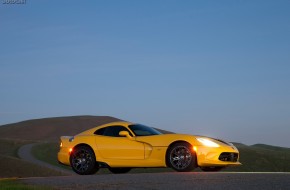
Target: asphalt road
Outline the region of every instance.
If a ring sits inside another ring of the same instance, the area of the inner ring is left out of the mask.
[[[151,190],[155,190],[159,189],[166,190],[200,189],[218,189],[229,190],[233,189],[250,190],[254,189],[261,190],[269,190],[290,189],[290,173],[233,173],[223,172],[217,173],[195,172],[183,173],[172,172],[168,173],[154,173],[124,174],[100,174],[88,176],[68,176],[56,177],[34,178],[20,179],[25,183],[32,185],[40,185],[51,186],[58,189],[97,190],[101,189],[116,190],[134,190],[138,189]]]

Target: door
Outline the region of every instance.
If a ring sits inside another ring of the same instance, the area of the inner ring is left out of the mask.
[[[129,130],[126,127],[122,126],[110,126],[98,130],[94,133],[96,134],[95,140],[98,151],[104,159],[114,159],[133,160],[137,160],[144,159],[144,145],[142,142],[138,142],[134,140],[131,140],[126,137],[123,137],[119,136],[119,132],[122,131],[127,131],[131,134]]]

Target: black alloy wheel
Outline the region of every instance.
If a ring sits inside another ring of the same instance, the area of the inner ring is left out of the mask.
[[[97,163],[96,160],[95,155],[93,151],[90,147],[86,146],[79,146],[75,148],[74,148],[70,156],[70,163],[73,170],[75,172],[78,174],[83,175],[88,175],[93,174],[97,172],[99,168]]]
[[[167,153],[167,163],[170,164],[170,167],[175,170],[179,172],[187,172],[192,171],[195,167],[196,169],[196,155],[194,151],[193,152],[192,147],[190,144],[186,143],[177,143],[172,146],[169,149]]]

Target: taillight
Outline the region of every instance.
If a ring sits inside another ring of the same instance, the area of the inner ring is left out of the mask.
[[[64,146],[63,145],[62,141],[61,143],[60,141],[60,147]]]

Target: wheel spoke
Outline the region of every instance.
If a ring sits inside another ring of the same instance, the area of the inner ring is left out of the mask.
[[[184,146],[177,146],[171,151],[170,156],[170,161],[172,166],[178,169],[184,169],[190,165],[191,164],[192,156],[192,155],[188,147]]]
[[[90,154],[90,153],[85,150],[79,150],[81,151],[76,151],[72,156],[72,164],[75,169],[80,172],[82,172],[86,171],[90,164],[91,164],[92,158]]]
[[[173,157],[172,160],[175,161],[180,160],[180,158],[178,157]]]

